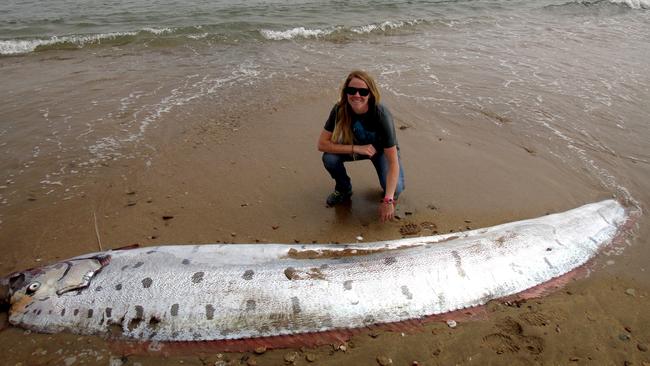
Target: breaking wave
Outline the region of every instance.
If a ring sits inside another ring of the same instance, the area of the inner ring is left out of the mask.
[[[617,4],[624,4],[633,9],[650,9],[650,0],[608,0],[612,3]]]
[[[612,6],[615,7],[622,6],[631,9],[650,9],[650,0],[574,0],[563,4],[557,5],[548,5],[544,8],[570,8],[578,6],[579,7],[593,7],[597,6],[602,7]]]
[[[135,37],[138,32],[118,32],[114,33],[90,35],[53,36],[48,39],[12,40],[0,40],[0,55],[13,55],[29,53],[41,49],[60,49],[81,48],[90,44],[100,44],[104,42],[112,43],[116,41],[125,41],[129,38]]]
[[[303,27],[296,27],[285,30],[275,30],[263,29],[258,32],[267,40],[284,40],[318,38],[326,38],[332,36],[338,36],[380,33],[384,33],[392,30],[407,29],[425,22],[422,20],[408,20],[404,21],[388,21],[360,26],[344,27],[339,26],[322,29],[311,29]]]

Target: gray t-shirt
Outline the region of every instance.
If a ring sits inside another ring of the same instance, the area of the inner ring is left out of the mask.
[[[368,112],[362,115],[352,114],[352,130],[354,137],[354,145],[361,145],[372,144],[377,149],[389,148],[398,145],[393,120],[388,108],[379,103],[375,108],[370,107]],[[335,127],[338,104],[335,104],[331,111],[328,119],[325,124],[324,129],[329,132],[333,132]]]

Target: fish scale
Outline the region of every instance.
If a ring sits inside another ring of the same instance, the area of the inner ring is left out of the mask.
[[[159,341],[228,340],[298,334],[360,327],[419,318],[484,304],[490,300],[519,293],[567,273],[584,264],[614,239],[628,218],[628,213],[616,200],[606,200],[557,214],[460,233],[360,244],[332,245],[238,244],[151,247],[89,254],[38,269],[12,274],[6,282],[12,281],[10,319],[11,324],[42,332],[68,331],[85,334],[108,334],[118,338]],[[62,262],[73,267],[62,276]],[[56,289],[80,287],[57,295]],[[29,294],[29,286],[36,283],[41,287]],[[84,287],[82,276],[89,276],[90,284]],[[107,258],[101,263],[93,258]]]

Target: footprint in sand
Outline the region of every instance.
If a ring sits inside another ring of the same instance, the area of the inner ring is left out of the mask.
[[[540,312],[534,311],[523,313],[519,315],[519,318],[525,323],[532,326],[545,326],[550,324],[550,320],[548,320],[546,316]]]
[[[401,235],[407,236],[408,235],[416,235],[420,233],[421,229],[420,225],[413,223],[407,223],[403,225],[402,225],[399,230]]]
[[[489,334],[482,339],[484,343],[498,354],[509,353],[516,353],[522,350],[534,355],[539,354],[544,350],[544,339],[534,336],[527,336],[523,334],[523,328],[521,324],[512,318],[508,317],[495,324],[499,332]]]

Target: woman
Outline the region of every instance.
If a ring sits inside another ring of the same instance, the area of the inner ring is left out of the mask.
[[[318,149],[323,152],[323,164],[336,183],[334,192],[327,197],[327,205],[333,206],[349,199],[352,194],[351,182],[344,166],[344,162],[370,159],[375,167],[384,196],[379,208],[380,220],[384,222],[393,218],[395,201],[404,188],[404,176],[399,154],[394,125],[391,115],[387,108],[380,103],[380,93],[373,78],[364,71],[353,71],[347,77],[341,89],[339,100],[332,109],[318,140]]]

